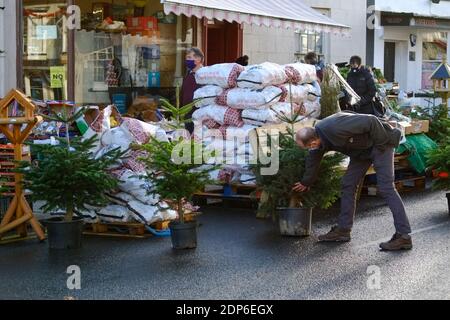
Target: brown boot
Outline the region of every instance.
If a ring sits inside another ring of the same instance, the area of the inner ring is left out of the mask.
[[[394,251],[407,250],[411,250],[413,247],[412,240],[410,236],[408,235],[403,235],[396,233],[390,241],[383,243],[380,244],[380,248],[384,251]]]
[[[322,235],[318,237],[320,243],[321,242],[349,242],[351,241],[350,230],[345,230],[341,229],[337,226],[334,226],[328,234]]]

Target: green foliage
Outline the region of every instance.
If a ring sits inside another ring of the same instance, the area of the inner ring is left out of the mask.
[[[217,168],[212,166],[205,170],[203,163],[203,146],[192,140],[183,140],[166,142],[162,142],[152,138],[148,144],[141,146],[141,149],[147,153],[147,156],[140,159],[146,166],[147,170],[147,175],[140,177],[147,180],[153,185],[153,189],[152,193],[160,195],[162,199],[171,200],[177,203],[180,220],[184,224],[184,214],[181,202],[185,199],[190,201],[195,193],[203,190],[205,185],[213,183],[210,178],[209,173]]]
[[[340,72],[344,79],[347,79],[350,72],[350,68],[348,67],[342,67],[344,68],[339,68],[339,72]]]
[[[167,99],[163,98],[160,99],[162,109],[170,114],[171,118],[170,120],[174,122],[168,126],[175,130],[176,130],[185,128],[185,124],[192,122],[192,119],[186,119],[187,115],[192,111],[195,105],[200,99],[194,101],[184,106],[180,106],[180,91],[178,86],[176,92],[176,105],[171,104]]]
[[[273,108],[270,109],[275,113],[275,114],[278,119],[282,122],[288,124],[293,131],[294,129],[295,124],[305,119],[305,118],[310,115],[302,115],[301,110],[302,109],[295,109],[294,104],[292,100],[292,95],[291,93],[290,95],[290,104],[291,110],[290,114],[287,114],[283,112],[278,111]],[[293,84],[289,83],[289,90],[290,94],[292,91],[292,85]]]
[[[60,138],[60,145],[56,146],[46,145],[33,145],[33,150],[39,154],[38,164],[22,163],[18,170],[24,174],[24,187],[32,192],[31,199],[45,201],[44,212],[51,212],[58,209],[66,210],[66,221],[71,221],[75,210],[84,210],[86,205],[97,206],[104,206],[107,202],[104,193],[116,189],[118,181],[106,171],[125,154],[118,149],[112,150],[95,160],[93,155],[90,151],[96,142],[96,136],[84,141],[79,138],[73,140],[70,148],[66,140]]]
[[[302,179],[305,173],[305,160],[309,152],[298,147],[294,139],[294,133],[290,129],[288,134],[280,134],[280,143],[279,170],[278,174],[270,176],[266,175],[261,175],[261,168],[266,167],[260,164],[252,166],[252,169],[257,178],[257,184],[260,189],[268,195],[268,200],[260,205],[260,213],[267,217],[275,214],[278,207],[293,207],[294,204],[307,208],[319,207],[324,209],[328,208],[337,200],[340,193],[340,183],[342,175],[342,171],[338,168],[344,157],[338,153],[326,155],[322,161],[316,184],[307,193],[296,193],[292,191],[293,186]]]
[[[320,102],[321,106],[321,118],[323,119],[335,114],[340,111],[339,102],[338,96],[341,91],[339,83],[333,73],[329,68],[325,68],[323,80],[321,84],[321,88],[322,94]]]
[[[439,106],[425,107],[415,107],[411,114],[412,119],[426,120],[430,120],[430,130],[427,135],[432,139],[438,143],[441,143],[447,140],[450,135],[450,120],[448,117],[448,108],[444,105],[437,105]]]
[[[381,69],[376,68],[372,68],[373,73],[375,78],[378,82],[379,83],[385,83],[386,81],[386,80]]]
[[[449,176],[450,172],[450,138],[448,136],[446,142],[441,144],[439,148],[431,151],[428,155],[428,165],[437,173],[437,177],[433,182],[433,188],[437,190],[450,190],[450,180]]]
[[[71,146],[70,145],[69,129],[69,125],[77,120],[85,114],[87,110],[88,109],[84,107],[77,110],[79,111],[74,112],[68,110],[68,108],[64,108],[62,113],[55,113],[51,115],[47,115],[41,114],[42,117],[48,121],[50,121],[61,122],[65,124],[66,132],[66,139],[67,145]]]

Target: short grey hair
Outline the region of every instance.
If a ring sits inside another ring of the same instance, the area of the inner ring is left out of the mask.
[[[203,52],[200,48],[194,47],[192,47],[187,50],[188,55],[189,53],[193,53],[194,56],[201,59],[202,63],[204,61],[205,57],[204,53]]]
[[[301,129],[297,132],[296,137],[297,141],[300,141],[303,145],[307,145],[313,141],[314,140],[318,138],[317,132],[315,128],[311,127],[306,127]]]

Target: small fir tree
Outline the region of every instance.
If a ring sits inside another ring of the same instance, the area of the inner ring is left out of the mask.
[[[428,155],[428,164],[435,173],[435,179],[433,182],[433,188],[436,190],[443,190],[450,191],[450,138],[449,137],[436,149],[431,151]]]
[[[324,75],[323,80],[321,84],[321,90],[322,92],[320,104],[321,104],[321,118],[323,119],[328,117],[341,111],[339,105],[339,95],[341,91],[339,83],[331,70],[328,66],[324,71]]]
[[[98,158],[94,158],[92,151],[97,141],[96,136],[86,140],[77,137],[71,141],[67,130],[65,139],[57,139],[61,143],[57,146],[49,145],[33,145],[33,152],[38,155],[38,161],[32,164],[23,161],[17,170],[24,175],[24,187],[31,191],[31,199],[35,201],[43,201],[47,204],[42,208],[47,214],[59,209],[65,210],[65,221],[72,222],[75,211],[81,211],[86,209],[86,205],[95,206],[103,206],[107,204],[105,193],[117,188],[118,181],[107,170],[114,165],[124,156],[125,152],[121,152],[120,148],[108,151]],[[66,114],[55,116],[54,119],[65,123],[67,128],[71,121],[75,120],[83,114],[77,112],[74,116]]]
[[[146,166],[148,173],[140,178],[147,180],[153,186],[152,193],[160,195],[162,199],[169,200],[176,204],[179,217],[181,223],[185,223],[183,204],[185,200],[190,201],[195,193],[204,190],[205,185],[214,183],[210,178],[209,173],[217,169],[215,166],[204,167],[203,150],[202,145],[190,139],[165,142],[152,138],[150,142],[140,147],[148,155],[140,159]]]

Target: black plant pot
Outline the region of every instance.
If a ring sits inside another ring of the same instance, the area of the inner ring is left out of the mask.
[[[84,223],[83,219],[79,218],[73,218],[73,221],[69,222],[64,221],[64,218],[52,218],[42,222],[47,227],[49,247],[51,249],[76,249],[81,248],[82,244],[82,235]]]
[[[449,215],[450,213],[450,193],[447,193],[446,196],[448,201]]]
[[[280,234],[284,236],[301,237],[307,237],[311,235],[312,223],[312,209],[296,208],[280,208],[276,211],[278,211]]]
[[[173,248],[177,250],[194,249],[197,247],[197,231],[198,225],[196,221],[192,222],[186,223],[183,224],[179,222],[172,222],[169,226],[171,232],[171,236]]]

